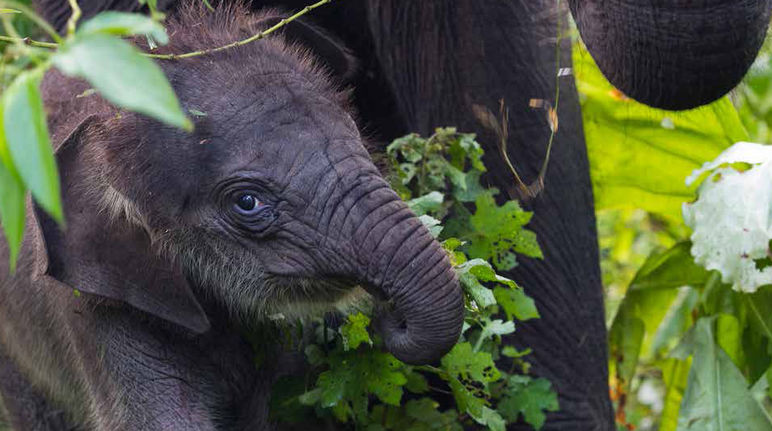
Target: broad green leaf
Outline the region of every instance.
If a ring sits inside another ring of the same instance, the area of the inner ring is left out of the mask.
[[[483,425],[485,424],[482,416],[485,405],[485,401],[481,398],[477,397],[459,381],[459,379],[453,376],[449,376],[449,384],[455,401],[459,411],[468,413],[475,420]]]
[[[615,364],[617,378],[622,381],[625,388],[629,388],[637,366],[643,342],[645,330],[645,326],[642,320],[638,317],[631,313],[625,313],[618,316],[613,325],[609,333],[609,345],[610,355]]]
[[[509,270],[516,265],[515,252],[531,257],[539,258],[543,257],[534,233],[525,229],[524,226],[530,221],[532,213],[523,211],[516,201],[510,201],[499,207],[490,193],[486,193],[478,196],[475,202],[476,208],[475,212],[470,219],[472,229],[468,236],[470,243],[468,250],[469,256],[477,258],[490,259],[498,270]]]
[[[476,266],[485,266],[490,264],[481,259],[473,259],[455,267],[460,282],[467,293],[476,302],[479,307],[483,309],[496,304],[496,300],[492,291],[480,283],[476,275],[471,272],[471,269]]]
[[[693,358],[687,386],[681,407],[677,431],[691,430],[700,431],[769,431],[772,427],[772,421],[751,394],[748,382],[723,349],[714,342],[713,319],[703,318],[696,323],[689,347]]]
[[[671,358],[664,361],[661,366],[663,380],[667,388],[664,399],[664,407],[660,419],[660,423],[658,431],[676,431],[678,424],[678,420],[680,408],[684,393],[686,389],[689,372],[691,365],[691,357],[684,360]]]
[[[663,289],[674,288],[688,285],[695,286],[701,286],[708,280],[709,272],[694,262],[690,252],[691,242],[686,241],[677,244],[663,253],[651,255],[637,273],[629,288],[636,290],[647,289]]]
[[[42,70],[21,73],[3,94],[3,125],[8,153],[19,176],[41,207],[49,213],[53,219],[60,223],[64,222],[59,179],[55,158],[51,147],[45,113],[39,87]]]
[[[514,375],[509,378],[506,395],[498,405],[497,410],[510,422],[516,422],[519,415],[523,414],[523,418],[537,430],[544,425],[546,418],[545,411],[553,412],[559,409],[557,394],[552,390],[550,381],[542,378],[535,379],[528,376]]]
[[[349,315],[347,318],[347,322],[339,329],[342,337],[344,350],[354,350],[364,343],[369,345],[373,345],[367,329],[371,319],[360,312],[360,313]]]
[[[650,352],[654,354],[668,350],[673,347],[675,341],[681,338],[693,324],[692,313],[696,307],[699,299],[699,295],[696,289],[689,287],[684,287],[679,292],[678,297],[657,329],[654,338],[651,343]]]
[[[416,394],[425,393],[429,391],[429,386],[428,382],[425,377],[421,374],[417,372],[410,372],[405,375],[406,379],[405,389],[411,392]]]
[[[483,424],[487,426],[490,431],[505,431],[506,427],[506,423],[502,416],[498,412],[487,407],[483,407],[482,412],[482,420]]]
[[[524,321],[532,319],[539,318],[540,316],[533,299],[526,295],[522,289],[518,288],[510,288],[498,287],[494,289],[494,295],[498,303],[502,308],[506,314],[508,319],[512,320],[514,318],[520,321]]]
[[[643,353],[648,355],[654,353],[650,347],[660,325],[678,296],[677,288],[688,285],[699,286],[705,284],[709,276],[708,272],[694,263],[689,252],[690,242],[681,242],[665,252],[651,255],[635,276],[615,317],[610,330],[609,347],[612,353],[612,358],[622,357],[625,382],[629,385],[639,354]],[[629,337],[625,335],[629,329],[633,331]],[[637,341],[641,345],[634,345]]]
[[[6,144],[2,118],[2,105],[0,105],[0,219],[8,246],[10,257],[10,270],[15,271],[17,256],[22,244],[25,218],[25,188],[14,167]]]
[[[695,186],[687,187],[683,180],[704,162],[713,159],[724,149],[735,142],[747,140],[747,134],[731,101],[726,97],[705,107],[678,113],[652,109],[625,97],[608,83],[584,48],[577,43],[574,52],[574,69],[581,100],[582,114],[590,164],[596,208],[640,208],[679,221],[681,217],[681,203],[692,200]]]
[[[483,325],[478,341],[478,345],[484,340],[496,336],[506,335],[515,332],[515,327],[514,322],[510,321],[505,322],[501,319],[489,320],[491,319],[486,319]]]
[[[65,74],[86,79],[105,99],[118,106],[147,115],[170,125],[190,131],[193,127],[192,123],[184,114],[168,81],[159,67],[149,59],[141,55],[138,50],[119,38],[101,34],[90,34],[78,37],[64,45],[53,58],[53,64]]]
[[[719,347],[724,350],[732,360],[738,369],[743,369],[745,365],[745,358],[742,341],[743,329],[739,320],[734,316],[729,314],[721,313],[716,318],[716,338]]]
[[[471,380],[485,385],[498,380],[502,377],[494,362],[489,352],[474,352],[472,346],[467,342],[463,342],[455,345],[448,354],[441,359],[442,367],[452,376],[457,377],[463,380]]]
[[[146,35],[152,37],[154,41],[162,45],[166,45],[169,39],[163,26],[158,22],[146,16],[141,14],[110,11],[105,11],[82,23],[76,34],[81,37],[93,34],[103,34],[121,36]]]
[[[438,210],[442,207],[444,196],[441,192],[434,191],[425,195],[406,202],[412,211],[418,216],[425,215]]]
[[[754,330],[768,338],[772,342],[772,286],[765,286],[756,291],[755,293],[747,295],[742,295],[748,312],[748,318],[751,326]]]

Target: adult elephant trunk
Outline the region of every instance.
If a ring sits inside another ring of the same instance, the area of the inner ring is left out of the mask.
[[[740,82],[755,58],[764,40],[770,18],[772,0],[569,0],[570,7],[583,40],[601,70],[610,82],[630,97],[654,107],[676,110],[692,108],[714,101],[728,92]]]
[[[358,262],[355,276],[379,301],[376,325],[383,337],[388,350],[403,362],[414,364],[429,363],[444,355],[458,340],[463,322],[464,300],[458,281],[446,253],[420,221],[379,176],[361,182],[359,190],[348,194],[351,204],[347,218],[353,228],[351,246]]]

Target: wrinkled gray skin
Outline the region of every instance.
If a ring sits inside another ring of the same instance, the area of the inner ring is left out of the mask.
[[[17,273],[9,274],[7,249],[0,250],[0,392],[14,429],[177,430],[268,429],[267,402],[272,381],[290,364],[268,336],[256,340],[265,360],[256,368],[251,346],[239,333],[274,314],[305,315],[311,309],[328,309],[357,295],[359,284],[379,299],[379,326],[387,348],[405,362],[424,363],[437,359],[457,341],[463,317],[463,297],[444,251],[384,180],[372,162],[344,100],[306,53],[287,46],[279,37],[213,56],[162,64],[184,107],[207,113],[195,118],[195,132],[191,135],[136,114],[117,111],[95,95],[79,97],[89,85],[50,72],[42,85],[62,178],[67,228],[61,231],[41,210],[31,211]],[[276,14],[250,16],[236,8],[203,18],[196,8],[169,23],[173,52],[187,52],[206,46],[218,46],[274,23]],[[298,23],[299,35],[316,35],[308,45],[325,53],[328,69],[345,74],[347,54],[314,29]],[[240,205],[252,199],[260,200],[259,206]],[[258,323],[258,331],[271,330],[268,323]]]
[[[756,56],[765,38],[772,10],[771,0],[568,0],[569,4],[583,40],[602,71],[612,83],[630,97],[655,107],[678,110],[692,108],[714,101],[734,88],[746,73]]]

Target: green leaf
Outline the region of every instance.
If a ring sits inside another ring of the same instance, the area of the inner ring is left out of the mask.
[[[159,67],[126,42],[117,38],[101,34],[91,34],[78,37],[61,47],[59,51],[52,59],[54,65],[67,75],[86,79],[105,99],[118,106],[146,115],[173,126],[191,131],[193,127],[192,123],[184,114],[168,81]]]
[[[516,422],[519,415],[523,414],[523,418],[537,430],[544,425],[546,418],[545,411],[552,412],[557,411],[559,407],[557,395],[552,389],[549,381],[542,378],[534,379],[528,376],[514,375],[509,377],[507,392],[502,401],[498,404],[497,409],[508,422]]]
[[[494,295],[498,303],[502,308],[506,314],[508,319],[512,320],[514,318],[520,321],[525,321],[541,317],[533,299],[525,294],[521,288],[508,288],[498,287],[494,289]]]
[[[748,317],[752,328],[772,341],[772,286],[765,286],[760,288],[754,294],[742,295],[748,311]]]
[[[732,360],[735,365],[739,369],[743,369],[745,365],[745,357],[742,340],[743,332],[740,322],[735,316],[728,314],[720,313],[716,318],[716,338],[719,347],[724,350]]]
[[[480,283],[476,275],[471,272],[471,269],[476,266],[489,266],[489,264],[482,259],[473,259],[455,267],[460,282],[469,296],[475,301],[480,308],[486,308],[497,303],[492,291]]]
[[[751,394],[748,382],[726,353],[714,342],[713,319],[703,318],[696,323],[689,347],[693,356],[692,366],[689,374],[687,387],[682,404],[678,424],[678,431],[692,430],[707,431],[738,430],[749,431],[767,431],[772,429],[772,421]]]
[[[429,386],[428,382],[425,377],[421,374],[417,372],[410,372],[405,375],[406,379],[405,389],[413,393],[418,394],[425,393],[429,391]]]
[[[686,389],[690,367],[691,367],[691,359],[683,360],[671,358],[663,362],[661,368],[664,382],[666,386],[666,391],[663,404],[664,404],[663,412],[660,417],[660,423],[658,431],[676,431],[678,423],[678,419],[683,396]]]
[[[709,273],[694,263],[690,253],[690,242],[682,242],[664,252],[652,254],[636,274],[615,317],[609,332],[609,347],[612,357],[620,362],[618,374],[629,386],[640,354],[651,354],[651,346],[657,331],[672,305],[678,297],[680,287],[688,285],[700,286],[706,283],[709,278]]]
[[[8,246],[10,258],[10,265],[11,271],[15,271],[18,254],[22,244],[25,220],[25,194],[26,190],[14,167],[6,144],[2,118],[2,105],[0,105],[0,219]]]
[[[463,342],[455,345],[448,354],[443,357],[441,361],[443,367],[450,375],[465,380],[470,380],[485,384],[499,380],[502,377],[494,362],[489,352],[474,352],[471,344],[467,342]]]
[[[631,313],[624,313],[617,316],[609,333],[609,344],[610,356],[615,362],[617,378],[622,381],[625,388],[629,388],[637,366],[645,331],[645,326],[642,320]]]
[[[449,384],[457,406],[459,411],[468,413],[469,415],[479,423],[484,425],[483,414],[483,409],[485,406],[485,401],[481,398],[476,397],[475,395],[454,376],[449,376]]]
[[[333,412],[340,420],[345,421],[351,415],[358,420],[362,420],[367,417],[368,395],[373,394],[382,402],[390,405],[399,406],[403,391],[403,386],[408,382],[405,376],[401,371],[402,364],[389,354],[378,351],[365,349],[356,351],[345,351],[339,350],[329,356],[328,361],[330,369],[320,374],[317,380],[317,388],[321,389],[319,404],[323,407],[333,407]]]
[[[444,198],[444,194],[434,191],[425,195],[406,202],[412,211],[418,216],[425,215],[439,210],[442,206]]]
[[[100,34],[121,36],[145,35],[150,37],[155,41],[162,45],[168,44],[168,36],[163,26],[149,17],[141,14],[110,11],[105,11],[82,23],[76,34],[79,37],[96,34]]]
[[[704,162],[713,159],[723,150],[735,142],[748,140],[737,112],[728,97],[701,108],[677,113],[650,108],[624,97],[608,83],[584,48],[577,43],[573,58],[578,90],[581,96],[582,115],[590,163],[596,209],[617,208],[639,208],[665,216],[672,220],[681,221],[681,203],[693,200],[695,187],[687,187],[683,180]]]
[[[371,319],[360,312],[353,315],[349,315],[345,324],[341,326],[340,331],[343,341],[344,350],[354,350],[364,343],[372,346],[372,340],[371,340],[367,329]]]
[[[505,431],[506,427],[506,423],[502,416],[498,412],[487,407],[483,407],[482,412],[482,420],[483,424],[487,426],[489,430],[494,431]]]
[[[476,258],[490,259],[498,270],[509,270],[515,266],[515,258],[513,251],[530,257],[543,258],[534,234],[524,229],[532,214],[522,210],[517,202],[511,200],[499,208],[491,194],[487,193],[476,197],[476,210],[470,219],[472,229],[469,235],[470,244],[468,250],[469,255]]]
[[[433,238],[438,238],[443,229],[440,221],[433,217],[428,215],[422,215],[418,217],[422,223],[429,231]]]
[[[21,179],[43,209],[50,214],[53,219],[60,223],[64,222],[58,173],[55,159],[50,142],[45,113],[39,87],[42,70],[21,73],[8,88],[3,96],[3,124],[8,152]]]
[[[18,14],[22,12],[14,9],[4,8],[0,8],[0,14]]]

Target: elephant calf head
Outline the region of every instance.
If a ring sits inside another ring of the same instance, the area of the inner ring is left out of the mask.
[[[161,63],[184,108],[194,113],[195,133],[186,133],[133,113],[117,111],[96,96],[76,97],[88,86],[50,72],[43,86],[55,140],[62,142],[57,151],[68,226],[63,231],[37,210],[47,252],[44,272],[73,288],[106,299],[119,301],[197,332],[206,331],[210,323],[199,302],[218,303],[237,321],[256,321],[272,314],[328,308],[362,286],[378,300],[382,314],[378,320],[387,348],[403,361],[420,364],[438,358],[457,341],[463,318],[463,297],[445,251],[384,180],[370,158],[345,99],[347,94],[337,91],[330,76],[348,75],[352,69],[348,55],[335,41],[304,24],[293,24],[281,35],[217,54]],[[166,23],[172,40],[165,51],[179,53],[226,44],[265,29],[279,20],[275,12],[253,15],[233,7],[216,13],[187,8]]]

